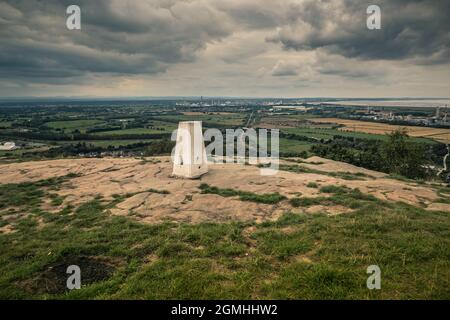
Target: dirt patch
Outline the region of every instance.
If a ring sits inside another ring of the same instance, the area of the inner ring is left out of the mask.
[[[298,263],[312,264],[314,262],[306,255],[303,254],[295,256],[294,257],[292,260]]]
[[[12,225],[10,224],[8,224],[2,227],[0,227],[0,233],[4,234],[8,234],[16,231]]]
[[[428,210],[433,211],[437,211],[450,212],[450,204],[440,203],[432,203],[425,209]]]
[[[31,279],[23,281],[18,285],[27,292],[34,294],[60,294],[70,290],[67,287],[67,280],[70,275],[66,273],[67,269],[70,265],[76,265],[80,267],[81,273],[81,286],[86,285],[105,280],[109,278],[117,267],[118,262],[104,257],[98,257],[81,256],[77,257],[67,257],[62,260],[44,267],[36,276]]]
[[[349,212],[353,211],[353,210],[344,206],[339,205],[329,206],[318,205],[314,205],[305,209],[306,213],[325,213],[331,216]]]
[[[284,227],[280,229],[281,231],[282,232],[286,234],[292,234],[298,231],[299,230],[298,227],[292,226],[287,226],[285,227]]]

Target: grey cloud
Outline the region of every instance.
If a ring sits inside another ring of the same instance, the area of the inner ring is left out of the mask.
[[[273,29],[285,23],[285,19],[289,10],[289,3],[293,0],[285,1],[263,0],[228,0],[226,1],[218,1],[215,5],[218,9],[224,12],[232,19],[235,24],[236,28],[261,29]]]
[[[380,63],[369,61],[363,61],[353,58],[347,58],[334,54],[328,54],[320,50],[319,49],[316,55],[316,59],[312,65],[312,68],[319,73],[324,75],[341,76],[339,77],[362,79],[371,81],[374,80],[384,79],[388,71],[380,67]]]
[[[297,76],[298,74],[298,66],[284,62],[285,61],[278,61],[276,65],[274,67],[271,74],[278,77],[283,76]]]
[[[421,57],[429,63],[446,63],[450,61],[448,50],[450,46],[450,20],[448,16],[450,9],[450,2],[446,0],[381,0],[368,2],[357,0],[319,1],[308,0],[291,7],[290,20],[286,25],[282,26],[275,36],[267,37],[269,41],[280,42],[286,49],[303,50],[313,50],[319,48],[348,57],[355,57],[361,59],[388,59],[395,60]],[[382,30],[367,30],[366,25],[366,9],[369,4],[378,4],[382,11]],[[439,57],[426,59],[438,52],[443,52]]]
[[[172,63],[189,62],[194,60],[197,52],[205,47],[208,42],[219,40],[232,32],[223,14],[201,0],[187,1],[127,1],[121,0],[77,1],[82,13],[82,30],[69,31],[65,28],[66,7],[74,2],[50,0],[44,2],[35,0],[20,1],[1,1],[0,28],[0,78],[21,79],[28,78],[32,81],[41,81],[46,78],[50,79],[82,76],[86,73],[135,74],[148,74],[164,72]]]

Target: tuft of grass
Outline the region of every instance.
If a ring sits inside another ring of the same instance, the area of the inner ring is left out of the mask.
[[[330,204],[330,201],[325,197],[304,197],[302,198],[293,198],[289,200],[289,203],[294,207],[307,207],[315,205],[324,204]]]
[[[346,180],[367,180],[364,178],[369,178],[374,179],[374,177],[364,173],[360,172],[331,172],[327,174],[330,176],[340,178]]]
[[[319,186],[317,183],[313,182],[309,182],[306,186],[309,188],[318,188]]]
[[[63,202],[64,201],[64,197],[59,196],[58,194],[49,194],[49,198],[51,199],[51,205],[57,207],[55,206],[60,206]]]
[[[193,199],[193,195],[191,194],[187,194],[184,199],[183,202],[184,203],[191,202]]]
[[[166,190],[159,190],[151,188],[145,191],[148,192],[153,193],[164,194],[170,194],[170,192]]]
[[[170,194],[170,192],[166,190],[159,190],[151,188],[144,191],[122,194],[113,194],[112,197],[114,200],[108,204],[108,208],[111,208],[122,202],[127,199],[136,195],[139,194],[146,192],[152,193],[163,194]]]
[[[322,193],[339,194],[345,194],[349,193],[350,189],[345,186],[329,185],[319,188],[321,189],[318,190]]]
[[[280,170],[292,172],[297,173],[312,173],[326,175],[329,173],[324,171],[313,169],[311,169],[303,166],[297,165],[292,165],[280,164],[279,167]]]
[[[206,194],[216,194],[225,197],[229,197],[238,196],[241,201],[248,201],[267,204],[275,204],[287,198],[279,193],[257,194],[252,192],[230,189],[224,189],[208,185],[208,184],[203,183],[198,187],[201,189],[201,193]]]
[[[74,178],[82,176],[82,175],[78,173],[74,173],[72,172],[66,175],[67,178]]]
[[[306,220],[306,215],[289,212],[285,212],[278,220],[274,221],[265,221],[258,225],[258,227],[262,228],[273,227],[282,227],[298,225],[304,223]]]
[[[292,172],[297,173],[310,173],[324,175],[338,178],[346,180],[367,180],[364,178],[375,178],[362,172],[350,173],[352,172],[329,172],[321,170],[316,169],[312,169],[304,166],[298,165],[291,165],[281,164],[279,167],[280,170]]]

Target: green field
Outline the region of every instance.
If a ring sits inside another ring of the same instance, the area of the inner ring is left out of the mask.
[[[75,130],[77,129],[81,131],[85,131],[88,128],[96,126],[102,124],[106,123],[105,122],[101,120],[70,120],[66,121],[53,121],[45,123],[46,126],[53,129],[60,129]]]
[[[285,153],[299,153],[305,151],[309,151],[311,147],[312,144],[306,141],[301,141],[293,140],[282,138],[279,139],[279,144],[280,152]]]

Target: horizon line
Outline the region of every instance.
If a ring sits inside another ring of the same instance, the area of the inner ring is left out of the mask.
[[[396,100],[394,99],[403,100],[428,100],[450,99],[450,97],[426,96],[415,97],[411,96],[399,96],[391,97],[393,96],[373,97],[347,97],[325,96],[286,97],[275,97],[267,96],[263,97],[251,96],[212,96],[190,95],[176,95],[174,96],[22,96],[0,97],[1,102],[9,101],[32,100],[113,100],[117,101],[138,100],[156,100],[160,99],[171,100],[192,99],[196,100],[207,99],[269,99],[273,100],[278,99],[285,99],[289,100],[300,99],[324,99],[347,100]]]

